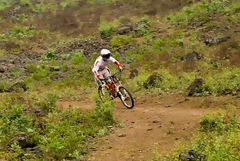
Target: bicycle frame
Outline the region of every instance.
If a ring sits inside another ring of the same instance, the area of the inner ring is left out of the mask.
[[[119,97],[123,104],[123,105],[129,109],[132,109],[134,106],[134,102],[133,98],[126,88],[122,86],[121,81],[115,75],[119,73],[116,73],[105,79],[101,79],[102,83],[102,88],[99,89],[100,98],[102,99],[102,96],[104,96],[106,91],[107,91],[109,95],[110,95],[112,99]]]
[[[102,82],[103,82],[102,88],[107,87],[107,90],[111,92],[109,92],[114,98],[118,97],[119,89],[122,85],[120,80],[117,78],[116,77],[117,73],[118,74],[120,73],[118,72],[116,73],[105,79],[104,78]]]

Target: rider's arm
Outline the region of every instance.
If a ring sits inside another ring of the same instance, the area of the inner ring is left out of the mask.
[[[99,61],[97,60],[94,64],[92,68],[92,72],[96,75],[96,77],[100,79],[100,76],[98,72],[99,68]]]
[[[109,60],[120,68],[121,66],[119,62],[115,59],[112,57],[108,58],[111,59]]]

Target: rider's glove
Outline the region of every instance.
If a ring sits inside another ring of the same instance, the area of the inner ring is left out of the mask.
[[[122,73],[123,69],[120,65],[119,70],[120,73],[121,71]]]

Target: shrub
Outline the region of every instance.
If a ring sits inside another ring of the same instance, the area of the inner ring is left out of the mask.
[[[84,60],[84,57],[82,52],[77,52],[75,53],[74,53],[72,58],[71,59],[71,63],[75,65],[80,64],[82,64]]]
[[[36,64],[27,64],[26,66],[27,72],[33,73],[38,71],[39,70]]]
[[[94,136],[98,135],[105,134],[108,126],[113,124],[114,120],[113,119],[113,104],[106,98],[103,102],[97,101],[97,107],[93,112],[89,112],[82,114],[78,109],[74,110],[68,110],[61,112],[55,112],[48,115],[47,121],[48,123],[46,127],[45,134],[42,138],[42,144],[45,145],[46,151],[57,159],[64,159],[67,155],[72,154],[76,158],[81,155],[88,153],[87,147],[89,140],[89,136]]]
[[[123,58],[125,62],[129,64],[130,63],[138,62],[139,61],[143,59],[144,57],[144,55],[133,49],[132,49],[128,50],[128,51],[124,53],[124,57]]]
[[[224,68],[220,70],[217,70],[219,71],[214,70],[207,75],[206,74],[205,83],[207,87],[208,87],[211,93],[216,95],[219,94],[225,94],[225,92],[229,90],[232,92],[237,91],[240,87],[240,77],[239,68],[232,69],[228,68]]]
[[[134,40],[131,36],[123,35],[116,35],[115,37],[114,35],[110,41],[112,46],[115,47],[121,47],[121,46],[129,44],[135,42],[135,38]]]
[[[17,75],[23,75],[24,73],[24,71],[20,69],[15,68],[13,69],[12,70],[11,68],[10,73]]]
[[[180,25],[185,26],[190,23],[192,24],[199,21],[206,21],[210,18],[209,13],[224,12],[226,11],[224,11],[227,6],[227,4],[228,0],[215,0],[209,1],[206,0],[196,3],[189,7],[189,6],[184,7],[181,11],[182,12],[178,12],[177,14],[166,17],[166,19],[171,21],[174,25]]]
[[[54,57],[55,57],[55,50],[51,49],[48,49],[46,52],[46,54],[47,58],[51,58],[50,59]]]
[[[47,94],[44,99],[45,100],[40,101],[42,100],[37,99],[35,100],[35,104],[38,105],[46,111],[48,112],[52,112],[56,110],[56,102],[58,98],[58,96],[54,94]]]
[[[12,136],[19,132],[26,131],[28,127],[29,129],[31,126],[32,120],[30,116],[26,115],[25,116],[24,109],[21,105],[15,104],[10,104],[10,106],[8,106],[5,104],[1,104],[0,117],[0,140],[2,140],[5,142],[7,142],[11,137]]]
[[[149,26],[151,26],[151,22],[150,22],[149,18],[145,17],[143,17],[136,23],[143,23]]]
[[[69,59],[71,55],[69,54],[62,54],[61,57],[63,60],[68,60]]]
[[[154,47],[156,49],[160,49],[160,50],[164,48],[164,47],[167,43],[167,39],[163,37],[163,38],[156,39],[154,42],[153,48]]]
[[[166,157],[162,160],[179,160],[179,154],[187,148],[196,151],[204,156],[206,156],[204,160],[239,160],[240,158],[238,149],[240,148],[239,144],[240,138],[239,131],[240,133],[240,126],[238,118],[235,112],[237,112],[235,109],[234,112],[224,113],[226,114],[219,113],[212,115],[205,116],[201,119],[200,124],[201,125],[198,132],[194,136],[191,141],[190,145],[186,147],[182,146],[177,149],[173,154]]]
[[[7,83],[5,82],[0,81],[0,92],[3,92],[7,85]]]
[[[101,21],[98,29],[100,33],[101,38],[105,38],[111,35],[111,34],[114,30],[113,26],[107,22],[105,21]]]

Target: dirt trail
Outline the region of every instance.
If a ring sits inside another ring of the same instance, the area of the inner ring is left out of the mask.
[[[115,113],[115,118],[125,126],[122,128],[116,128],[108,135],[100,139],[102,140],[98,143],[95,151],[90,152],[89,160],[94,161],[141,161],[145,160],[148,161],[152,159],[154,154],[153,153],[156,148],[161,153],[167,152],[173,149],[175,141],[184,141],[189,138],[199,125],[199,119],[201,115],[210,112],[210,109],[196,107],[193,101],[189,101],[182,97],[178,96],[167,96],[160,98],[153,98],[137,99],[135,108],[131,110],[124,108],[121,104],[121,102],[117,102],[117,107]]]
[[[123,128],[113,127],[112,131],[107,135],[105,137],[101,138],[95,149],[91,151],[87,157],[87,160],[94,161],[148,161],[152,159],[154,155],[154,151],[158,150],[162,155],[174,149],[174,144],[178,141],[187,141],[199,125],[199,120],[202,115],[216,110],[210,105],[220,101],[212,101],[215,99],[207,98],[185,98],[181,96],[170,95],[168,96],[162,96],[156,97],[146,96],[135,99],[136,105],[132,110],[129,110],[124,107],[119,100],[116,100],[115,118],[118,122],[123,124]],[[94,104],[87,104],[83,102],[76,101],[68,102],[61,101],[57,103],[65,107],[70,105],[80,107],[80,110],[84,110],[92,108]],[[212,108],[204,108],[206,107],[210,107]]]

